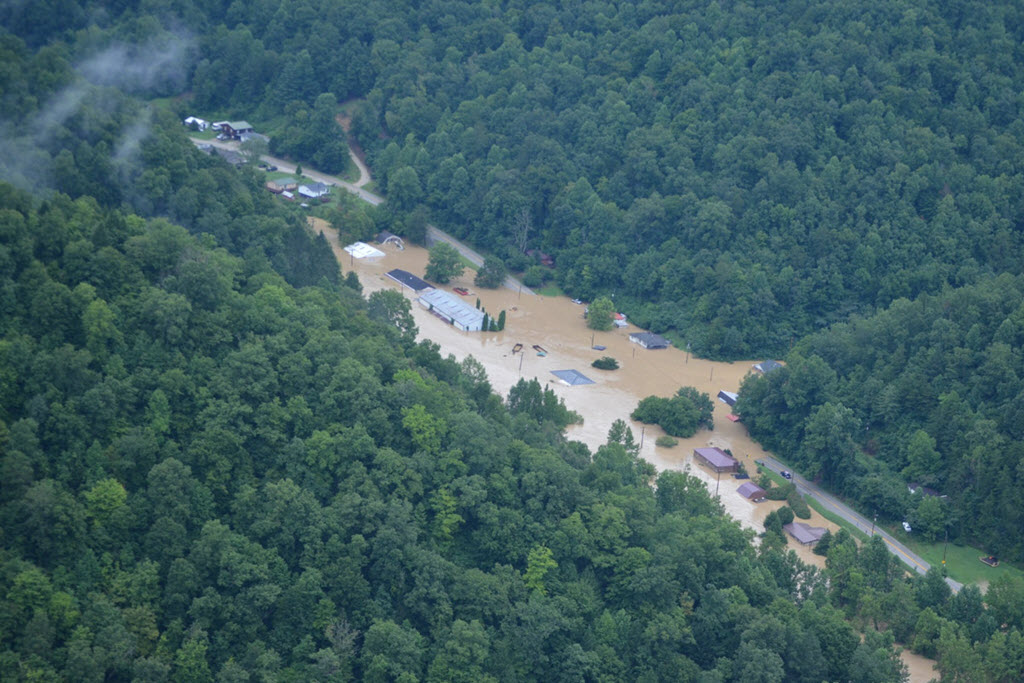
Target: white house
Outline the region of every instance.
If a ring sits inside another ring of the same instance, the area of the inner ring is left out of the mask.
[[[319,199],[330,194],[330,187],[323,183],[318,182],[299,186],[298,192],[301,196],[312,199]]]
[[[190,116],[183,120],[184,125],[190,127],[194,125],[200,131],[206,131],[210,124],[206,121],[200,118],[192,116]]]

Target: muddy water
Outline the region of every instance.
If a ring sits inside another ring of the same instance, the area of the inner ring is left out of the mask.
[[[907,665],[909,673],[909,683],[927,683],[930,681],[939,679],[939,673],[934,667],[936,663],[935,661],[913,653],[908,650],[903,650],[900,655],[903,662]]]
[[[403,251],[387,246],[384,258],[353,260],[337,242],[337,236],[325,223],[314,219],[314,228],[325,233],[345,271],[356,271],[366,294],[381,289],[399,290],[410,300],[420,337],[439,343],[443,354],[452,354],[460,361],[470,354],[485,366],[490,381],[496,392],[504,396],[521,377],[538,379],[585,419],[583,424],[569,428],[567,437],[585,442],[593,450],[605,442],[612,423],[620,418],[630,425],[638,442],[642,441],[641,456],[660,469],[685,469],[704,480],[712,493],[717,492],[726,511],[744,526],[761,532],[765,516],[782,502],[751,503],[735,492],[742,482],[724,474],[719,480],[714,473],[692,462],[692,449],[709,445],[728,449],[754,473],[754,460],[765,454],[749,437],[743,424],[728,421],[729,406],[715,400],[714,431],[702,430],[670,449],[657,447],[654,440],[663,433],[658,427],[630,421],[629,415],[643,397],[650,395],[671,396],[680,386],[691,386],[715,398],[720,390],[737,391],[741,381],[758,359],[731,363],[696,359],[680,349],[646,350],[628,341],[629,333],[639,331],[635,326],[598,333],[586,328],[582,307],[565,298],[521,295],[516,291],[476,289],[472,270],[442,288],[450,292],[453,287],[464,287],[473,293],[464,299],[474,305],[476,298],[493,317],[506,310],[506,329],[499,333],[465,333],[445,324],[415,303],[413,293],[385,276],[386,272],[397,267],[422,276],[428,257],[426,249],[409,246]],[[576,368],[596,384],[567,387],[550,372]],[[806,563],[822,567],[823,559],[789,538],[790,545]],[[603,371],[590,367],[595,358],[612,355],[621,365],[617,371]],[[809,524],[837,530],[836,526],[813,512]],[[548,352],[540,358],[532,347],[536,343]],[[524,353],[512,354],[516,342],[524,345]],[[593,344],[606,346],[604,351],[592,350]]]

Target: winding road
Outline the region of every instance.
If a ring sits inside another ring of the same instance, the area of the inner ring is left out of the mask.
[[[877,527],[874,523],[839,501],[833,496],[796,473],[792,473],[792,481],[799,493],[809,496],[821,503],[823,507],[867,534],[880,536],[886,544],[890,552],[918,573],[924,575],[932,566],[883,529]],[[760,465],[778,474],[788,467],[770,455],[755,461]],[[959,592],[964,585],[946,576],[946,582],[954,592]]]
[[[370,172],[360,158],[349,149],[349,156],[360,172],[360,178],[355,183],[303,166],[303,175],[314,181],[342,188],[370,204],[376,206],[384,202],[384,198],[365,189],[365,185],[371,181]],[[462,255],[477,266],[483,266],[484,257],[471,248],[435,226],[427,225],[427,240],[428,246],[441,241],[451,244]],[[261,155],[260,160],[270,165],[277,166],[278,170],[287,173],[295,173],[297,165],[286,160],[268,155]],[[191,141],[198,146],[207,144],[219,148],[238,152],[239,143],[235,141],[206,140],[190,136]],[[536,294],[512,275],[506,277],[504,285],[508,289],[530,295]]]

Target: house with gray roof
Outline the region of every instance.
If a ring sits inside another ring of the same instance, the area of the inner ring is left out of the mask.
[[[662,336],[648,332],[630,333],[629,338],[630,342],[638,344],[646,349],[664,349],[670,346],[671,342]]]
[[[795,521],[791,523],[784,525],[783,529],[798,542],[808,546],[816,544],[823,537],[827,530],[821,527],[813,527],[804,523]]]
[[[763,489],[752,482],[748,481],[741,484],[736,491],[742,496],[753,502],[760,502],[766,499],[766,493]]]

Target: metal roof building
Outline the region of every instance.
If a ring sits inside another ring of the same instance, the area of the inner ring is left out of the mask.
[[[590,384],[594,384],[595,382],[584,375],[577,370],[572,369],[570,370],[566,370],[550,371],[558,378],[569,386],[574,386]]]
[[[418,301],[422,307],[427,309],[436,316],[463,331],[481,331],[484,317],[483,312],[466,303],[445,291],[434,289],[419,296]]]

